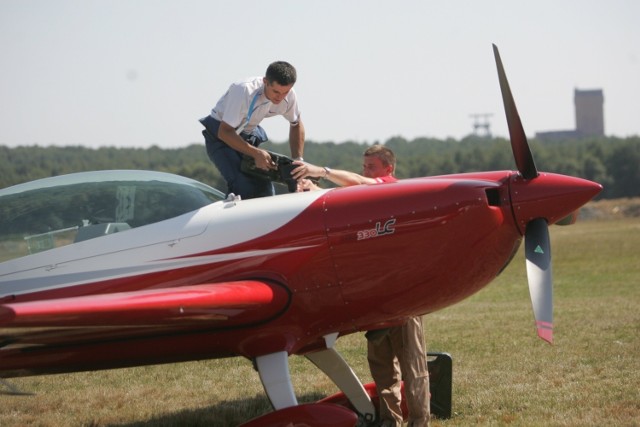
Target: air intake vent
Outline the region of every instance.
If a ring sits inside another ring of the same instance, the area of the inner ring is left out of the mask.
[[[486,192],[487,199],[489,206],[500,206],[501,204],[501,199],[499,189],[495,188],[490,188],[485,190]]]

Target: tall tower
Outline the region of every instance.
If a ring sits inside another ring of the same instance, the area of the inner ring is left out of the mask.
[[[603,110],[604,98],[602,89],[588,90],[583,90],[575,89],[574,94],[576,121],[576,131],[579,136],[604,136],[604,115]]]
[[[487,113],[482,114],[471,114],[470,117],[474,118],[473,131],[474,135],[479,137],[490,138],[492,137],[491,130],[491,125],[489,119],[493,114]],[[484,119],[481,122],[480,119]]]

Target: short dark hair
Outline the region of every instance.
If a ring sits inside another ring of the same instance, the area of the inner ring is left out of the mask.
[[[293,85],[296,81],[297,77],[296,69],[290,64],[284,61],[277,61],[270,64],[267,69],[265,76],[267,80],[271,83],[275,82],[283,86]]]

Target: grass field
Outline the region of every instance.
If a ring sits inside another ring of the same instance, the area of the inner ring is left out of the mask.
[[[640,218],[602,221],[583,221],[569,227],[551,227],[555,297],[555,343],[552,347],[536,337],[527,286],[522,247],[515,259],[499,278],[479,293],[457,305],[425,317],[428,349],[449,352],[454,359],[453,416],[450,420],[434,420],[433,426],[640,426]],[[257,375],[247,359],[229,359],[99,372],[11,379],[11,384],[29,395],[0,395],[0,426],[234,426],[270,410]],[[300,401],[313,401],[336,391],[335,386],[303,358],[293,356],[290,360],[296,392]],[[337,348],[364,382],[370,381],[366,360],[365,340],[360,333],[339,339]]]

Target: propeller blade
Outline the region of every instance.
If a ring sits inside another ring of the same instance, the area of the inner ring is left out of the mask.
[[[518,170],[524,179],[532,179],[538,176],[538,173],[527,140],[506,76],[497,46],[493,44],[494,53],[498,74],[509,132],[511,144]]]
[[[550,343],[553,343],[553,293],[551,259],[550,242],[547,222],[543,217],[530,221],[527,225],[525,236],[525,254],[529,289],[533,307],[537,330],[539,337]]]

